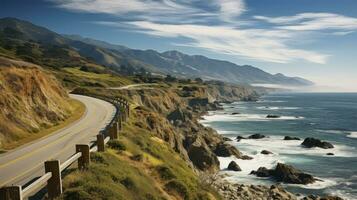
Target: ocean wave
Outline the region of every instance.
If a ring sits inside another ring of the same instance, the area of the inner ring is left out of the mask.
[[[347,136],[347,137],[352,138],[357,138],[357,132],[352,132],[348,135]]]
[[[211,122],[228,121],[264,121],[283,120],[293,120],[304,119],[304,117],[298,116],[281,116],[278,118],[269,118],[265,117],[268,115],[264,114],[241,114],[233,115],[217,113],[212,115],[210,114],[203,116],[203,120],[200,121],[203,123]]]
[[[255,102],[260,103],[282,103],[287,101],[279,100],[259,100]]]
[[[267,106],[260,106],[258,107],[257,108],[257,109],[266,110],[295,110],[300,108],[298,107],[279,107],[275,106],[271,107]]]
[[[310,148],[305,148],[301,146],[302,140],[283,140],[283,136],[269,136],[271,137],[256,140],[252,139],[244,139],[239,142],[233,142],[232,144],[236,146],[240,149],[250,150],[250,153],[253,153],[257,151],[266,150],[272,151],[273,153],[290,155],[299,154],[319,156],[327,156],[326,153],[334,153],[334,157],[356,157],[355,150],[357,150],[353,147],[338,144],[334,144],[334,149]],[[294,159],[293,157],[289,159]]]

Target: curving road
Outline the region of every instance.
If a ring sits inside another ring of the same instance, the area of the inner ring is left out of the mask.
[[[44,174],[44,161],[51,159],[58,159],[63,162],[75,152],[75,144],[88,144],[92,141],[96,140],[96,136],[112,119],[115,113],[115,107],[109,103],[95,98],[77,95],[71,95],[71,97],[84,103],[86,107],[86,112],[79,120],[64,128],[59,130],[47,137],[38,140],[9,152],[0,155],[0,187],[4,185],[23,185],[35,178]]]

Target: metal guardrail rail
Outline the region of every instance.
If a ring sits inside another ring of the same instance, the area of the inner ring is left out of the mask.
[[[70,157],[64,162],[61,165],[59,160],[45,161],[45,174],[32,183],[25,187],[19,186],[7,186],[0,188],[0,200],[22,200],[27,198],[42,189],[46,184],[48,196],[48,199],[54,199],[58,197],[62,194],[62,183],[61,172],[65,170],[75,162],[78,161],[78,169],[86,169],[90,163],[90,153],[98,151],[100,152],[104,151],[105,145],[112,139],[118,139],[118,133],[122,127],[122,122],[125,122],[129,116],[129,112],[130,110],[128,102],[124,99],[120,98],[112,99],[107,97],[92,95],[88,95],[91,97],[100,99],[112,103],[116,107],[116,111],[111,121],[97,136],[97,140],[91,147],[87,144],[76,144],[76,153]]]

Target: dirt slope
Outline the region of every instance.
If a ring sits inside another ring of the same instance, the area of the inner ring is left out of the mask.
[[[40,67],[26,62],[18,61],[0,57],[0,144],[0,148],[9,143],[15,142],[38,132],[44,128],[47,128],[57,124],[65,119],[70,115],[71,111],[68,94],[55,78],[47,73]]]

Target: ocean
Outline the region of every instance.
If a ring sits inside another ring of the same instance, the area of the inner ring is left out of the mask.
[[[239,160],[232,157],[228,158],[220,158],[222,173],[229,175],[227,179],[233,182],[255,184],[265,184],[270,185],[276,182],[268,178],[259,178],[249,174],[252,170],[256,170],[260,167],[274,168],[278,162],[289,164],[322,180],[313,184],[303,185],[283,184],[290,192],[302,194],[337,195],[346,199],[357,199],[357,93],[277,93],[263,96],[256,102],[237,102],[230,104],[223,104],[224,110],[210,112],[201,122],[206,126],[212,127],[221,134],[234,140],[231,143],[244,153],[253,157],[253,160]],[[312,137],[332,143],[336,148],[330,149],[314,148],[310,149],[304,148],[300,145],[306,137]],[[256,133],[262,134],[268,137],[261,139],[244,139],[238,142],[234,139],[238,136],[248,136]],[[231,160],[235,160],[242,169],[239,173],[225,170]],[[292,136],[301,138],[301,140],[285,141],[283,136]],[[266,119],[267,114],[280,115],[279,119]],[[259,154],[263,149],[275,153],[271,155]],[[241,114],[232,115],[235,111]],[[332,152],[333,156],[325,155]]]

